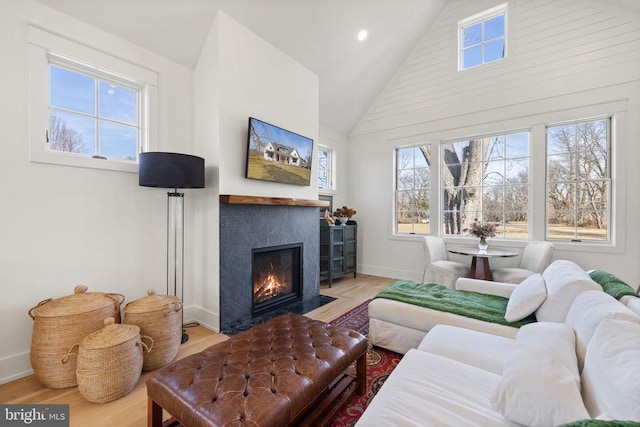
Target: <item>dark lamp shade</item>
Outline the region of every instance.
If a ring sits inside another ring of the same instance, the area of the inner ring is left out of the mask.
[[[148,152],[139,154],[139,186],[166,188],[204,188],[204,158],[186,154],[162,152]]]

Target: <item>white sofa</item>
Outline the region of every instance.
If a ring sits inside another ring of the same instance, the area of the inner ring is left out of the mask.
[[[627,420],[640,421],[640,316],[605,292],[569,281],[544,284],[548,294],[537,309],[539,321],[523,326],[510,337],[449,325],[435,325],[416,347],[409,350],[373,399],[356,425],[360,427],[376,426],[556,426],[580,420]],[[556,267],[575,268],[562,263]]]
[[[447,312],[389,299],[375,298],[369,304],[368,311],[370,320],[369,327],[369,338],[372,344],[403,354],[413,348],[417,348],[427,332],[437,325],[443,324],[461,327],[510,338],[514,338],[519,329],[511,326],[487,322]],[[545,290],[549,290],[549,294],[535,311],[538,320],[561,322],[575,296],[584,290],[598,290],[602,291],[602,287],[593,281],[586,272],[573,262],[564,260],[556,260],[545,269],[541,275],[535,275],[527,279],[528,282],[541,276],[545,285]],[[520,288],[526,281],[519,285],[497,282],[491,282],[466,278],[459,278],[454,286],[456,290],[468,291],[510,298],[515,289]],[[633,297],[622,297],[621,302],[640,315],[640,299]],[[529,298],[525,293],[521,298]]]

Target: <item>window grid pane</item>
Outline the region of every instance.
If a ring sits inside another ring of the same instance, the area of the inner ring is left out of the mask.
[[[441,174],[443,213],[442,223],[444,235],[462,235],[464,230],[477,218],[482,222],[489,222],[496,225],[496,237],[528,239],[529,150],[529,132],[522,132],[443,143],[441,147],[444,161]]]
[[[547,213],[546,238],[552,240],[609,242],[610,236],[608,221],[610,214],[610,191],[611,173],[609,165],[610,141],[610,119],[598,119],[547,127]]]
[[[136,89],[92,75],[90,71],[84,72],[57,64],[49,63],[49,150],[90,156],[99,155],[109,159],[136,162],[141,139],[140,116],[140,103],[141,89]]]
[[[396,149],[396,180],[395,213],[396,223],[395,232],[399,234],[430,234],[430,219],[429,215],[430,203],[429,196],[431,175],[430,174],[431,151],[430,144],[412,147]]]
[[[505,57],[506,49],[506,11],[495,15],[495,12],[469,24],[460,26],[460,41],[461,69],[467,69],[479,65],[499,60]]]

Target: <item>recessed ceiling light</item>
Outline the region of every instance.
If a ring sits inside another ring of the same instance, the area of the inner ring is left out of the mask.
[[[357,37],[359,41],[364,41],[368,36],[368,31],[363,29],[359,32]]]

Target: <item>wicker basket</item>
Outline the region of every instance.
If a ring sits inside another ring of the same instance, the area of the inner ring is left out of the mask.
[[[144,354],[143,371],[153,370],[168,364],[174,360],[178,352],[181,343],[182,327],[182,304],[177,296],[156,295],[154,289],[149,289],[146,296],[127,304],[123,310],[123,323],[137,325],[140,329],[142,335],[149,336],[154,340],[154,351]]]
[[[85,336],[79,344],[76,371],[79,392],[87,400],[94,403],[106,403],[123,397],[133,389],[141,376],[143,360],[143,349],[150,351],[153,345],[153,340],[148,337],[141,337],[139,328],[134,325],[116,324],[113,318],[109,318],[104,321],[104,328]],[[141,339],[149,339],[150,345],[145,344]]]
[[[74,294],[60,298],[44,300],[35,307],[29,310],[28,314],[34,321],[30,354],[30,360],[35,376],[47,388],[65,388],[77,385],[75,357],[68,358],[67,363],[62,363],[62,359],[72,346],[80,341],[85,336],[101,328],[105,319],[111,316],[119,320],[120,314],[120,306],[124,300],[124,295],[88,292],[85,285],[79,285],[74,288]]]

